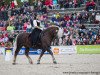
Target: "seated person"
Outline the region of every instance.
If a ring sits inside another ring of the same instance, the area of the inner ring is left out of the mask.
[[[96,5],[96,3],[92,0],[86,3],[86,10],[88,11],[92,9],[94,10]]]
[[[36,27],[35,27],[30,35],[31,39],[31,42],[32,46],[37,45],[40,43],[40,34],[42,30],[39,28],[40,26],[38,23]]]

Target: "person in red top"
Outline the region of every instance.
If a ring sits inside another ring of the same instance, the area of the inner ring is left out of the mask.
[[[45,5],[51,8],[52,4],[52,0],[45,0]]]
[[[96,2],[95,4],[94,0],[91,0],[90,5],[91,5],[93,10],[95,9]]]
[[[67,21],[71,20],[70,19],[69,15],[67,14],[64,15],[64,20]]]
[[[15,8],[15,4],[13,0],[11,3],[11,8]]]
[[[96,38],[96,44],[100,44],[100,37],[99,34]]]
[[[95,4],[94,0],[90,0],[92,1],[88,1],[86,4],[86,10],[88,11],[92,9],[94,10],[95,8],[96,2]]]
[[[24,29],[26,31],[28,23],[26,22],[25,22],[23,27],[23,31]]]
[[[50,5],[50,1],[46,0],[45,1],[45,5],[48,6]]]

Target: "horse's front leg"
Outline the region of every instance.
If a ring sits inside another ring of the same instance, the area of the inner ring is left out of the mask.
[[[49,47],[48,50],[47,50],[52,57],[53,63],[56,64],[57,64],[57,63],[52,51],[51,51]]]

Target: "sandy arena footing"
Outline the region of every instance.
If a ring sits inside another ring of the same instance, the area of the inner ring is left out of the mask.
[[[40,55],[30,55],[34,63],[32,64],[34,65],[29,64],[27,59],[25,55],[18,55],[17,60],[17,65],[12,65],[12,61],[8,61],[10,62],[4,60],[4,56],[2,55],[0,55],[0,75],[100,75],[100,55],[98,54],[69,54],[71,55],[67,54],[65,55],[54,55],[58,63],[59,64],[54,64],[52,63],[52,59],[50,55],[44,55],[41,60],[41,64],[37,65],[36,62],[37,64],[37,60],[39,56]]]

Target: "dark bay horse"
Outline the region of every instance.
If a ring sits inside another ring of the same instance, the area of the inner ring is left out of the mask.
[[[30,64],[33,64],[32,60],[28,54],[29,50],[29,48],[34,47],[32,48],[41,49],[42,49],[42,51],[38,59],[37,64],[40,64],[41,57],[42,57],[45,51],[48,51],[52,57],[54,65],[55,64],[57,63],[54,56],[52,51],[50,49],[51,44],[53,40],[54,40],[57,35],[59,31],[59,27],[54,26],[52,27],[48,27],[48,28],[44,30],[40,33],[41,37],[40,39],[41,43],[33,47],[32,45],[31,42],[30,38],[32,38],[28,36],[31,34],[32,35],[31,33],[25,33],[27,32],[21,33],[16,37],[16,42],[14,48],[14,52],[15,50],[14,55],[13,63],[15,66],[16,62],[16,58],[18,54],[18,53],[20,50],[20,48],[22,48],[23,45],[26,49],[25,52],[25,54],[28,59]],[[33,36],[35,36],[34,34]]]

